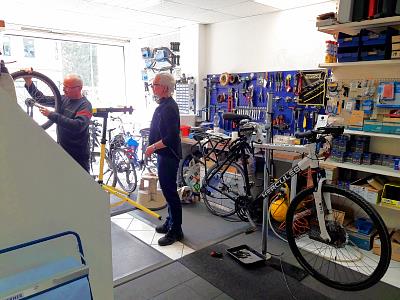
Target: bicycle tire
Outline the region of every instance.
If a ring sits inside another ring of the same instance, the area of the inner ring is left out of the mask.
[[[340,189],[332,185],[324,184],[322,190],[324,197],[330,196],[335,215],[333,221],[326,220],[327,228],[331,233],[330,235],[334,241],[335,245],[316,239],[319,234],[318,220],[312,218],[311,214],[316,213],[315,203],[312,197],[314,189],[310,188],[299,193],[290,204],[286,218],[287,239],[292,252],[297,260],[308,273],[316,279],[324,284],[339,290],[354,291],[365,289],[377,283],[384,275],[390,263],[391,255],[391,246],[388,231],[381,217],[371,205],[358,195],[351,191]],[[353,218],[357,216],[368,217],[372,222],[381,242],[381,255],[377,256],[365,250],[359,249],[349,233],[349,227],[346,223],[346,214]],[[305,221],[308,221],[307,232],[298,232],[305,228]],[[354,211],[355,206],[359,207],[361,211]],[[330,254],[330,258],[324,257],[326,254]],[[302,228],[295,222],[302,223]],[[366,265],[361,265],[365,259]],[[345,200],[350,201],[345,204]],[[325,250],[321,247],[325,245]],[[337,272],[332,275],[333,271]]]
[[[39,72],[33,71],[30,73],[22,70],[12,73],[11,76],[13,78],[16,89],[17,101],[21,108],[26,108],[28,114],[29,107],[26,103],[27,95],[29,95],[24,86],[25,84],[24,77],[32,77],[32,78],[39,90],[45,93],[50,91],[50,95],[46,95],[54,98],[54,106],[55,112],[59,111],[61,104],[61,95],[58,88],[55,84],[50,78]],[[39,118],[35,120],[41,127],[45,130],[52,126],[54,122],[41,115],[40,112],[36,112],[39,114]],[[31,116],[33,117],[33,108],[31,105]],[[35,110],[39,110],[36,107]]]
[[[134,164],[132,162],[131,158],[127,154],[123,148],[117,148],[112,151],[112,160],[114,167],[116,178],[116,182],[124,191],[128,193],[132,193],[136,189],[137,185],[137,176]],[[117,185],[112,185],[115,186]]]
[[[234,182],[233,189],[228,189],[229,195],[236,200],[230,199],[226,193],[222,193],[218,191],[219,186],[227,186],[219,176],[221,170],[215,174],[211,177],[204,178],[202,186],[201,191],[202,198],[206,206],[211,213],[215,215],[223,217],[227,217],[231,216],[236,213],[236,203],[235,203],[240,196],[245,196],[246,194],[244,186],[245,184],[245,179],[244,172],[241,166],[234,162],[229,165],[231,172],[226,172],[223,174],[231,174],[227,176],[233,176]],[[219,164],[214,164],[207,172],[207,174],[213,174],[215,169],[219,168]],[[237,174],[232,172],[235,168],[238,172]],[[243,190],[235,189],[241,185],[242,189]],[[215,201],[219,201],[219,203],[214,203]],[[214,190],[215,194],[212,194]]]

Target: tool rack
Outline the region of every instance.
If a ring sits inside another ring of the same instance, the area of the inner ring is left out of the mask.
[[[208,74],[205,79],[208,114],[208,120],[212,122],[215,112],[219,114],[220,123],[219,127],[228,132],[234,131],[231,121],[224,121],[222,117],[224,112],[232,112],[249,115],[255,121],[263,123],[266,119],[267,95],[272,95],[272,118],[274,127],[273,134],[292,135],[297,131],[303,131],[311,129],[316,122],[318,113],[323,115],[326,102],[325,92],[328,72],[322,68],[317,70],[305,70],[265,72]]]

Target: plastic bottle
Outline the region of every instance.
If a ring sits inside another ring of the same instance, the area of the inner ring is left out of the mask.
[[[219,124],[220,120],[219,114],[217,110],[216,110],[214,114],[213,125],[214,123],[214,132],[220,132]]]

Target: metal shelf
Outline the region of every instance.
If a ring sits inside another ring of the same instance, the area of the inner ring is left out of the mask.
[[[356,34],[362,29],[380,29],[389,26],[393,26],[400,25],[400,16],[394,16],[392,17],[381,18],[370,20],[365,20],[358,22],[354,22],[318,27],[318,31],[330,34],[334,34],[340,32],[351,34]]]
[[[392,134],[379,133],[371,132],[359,131],[355,130],[351,130],[345,129],[344,132],[344,134],[357,135],[361,135],[375,137],[389,138],[396,139],[400,139],[400,135]]]
[[[400,59],[393,59],[391,60],[385,60],[365,61],[350,62],[336,63],[323,63],[319,64],[319,67],[322,68],[344,67],[359,67],[366,66],[383,65],[387,66],[392,65],[400,65]]]
[[[379,165],[360,165],[349,163],[341,163],[330,160],[327,160],[324,164],[335,166],[341,168],[354,170],[371,173],[377,174],[394,177],[400,178],[400,172],[388,167]]]

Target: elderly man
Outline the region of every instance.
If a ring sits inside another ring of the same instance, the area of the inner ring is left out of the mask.
[[[161,73],[156,75],[151,86],[156,100],[159,105],[154,112],[151,124],[149,139],[149,145],[146,150],[146,156],[150,156],[154,153],[158,154],[157,163],[158,173],[160,185],[167,202],[168,208],[168,216],[165,223],[156,227],[156,232],[165,234],[166,235],[158,240],[158,245],[163,246],[170,245],[183,238],[182,226],[182,208],[180,199],[177,190],[177,173],[179,164],[182,154],[180,136],[180,125],[179,110],[177,104],[172,97],[175,86],[175,81],[172,75],[167,73]]]
[[[61,103],[59,112],[54,112],[44,107],[39,108],[42,114],[47,117],[52,121],[57,124],[57,136],[58,142],[64,149],[68,153],[89,173],[89,125],[92,114],[92,108],[91,104],[82,93],[83,82],[80,76],[75,74],[69,74],[64,78],[63,85],[64,94],[61,99]],[[43,95],[35,86],[30,77],[25,77],[25,87],[31,96],[39,103],[45,106],[54,107],[54,99]],[[33,69],[27,69],[27,71],[32,70]]]

